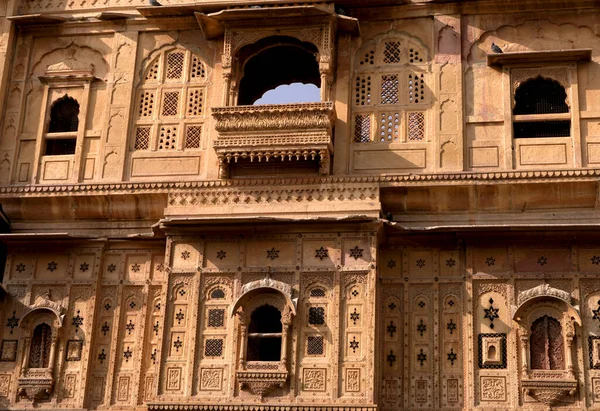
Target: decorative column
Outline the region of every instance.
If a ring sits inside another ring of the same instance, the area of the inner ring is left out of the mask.
[[[286,369],[287,361],[287,344],[289,328],[291,324],[292,318],[292,314],[290,309],[287,305],[283,311],[281,320],[282,326],[282,335],[281,352],[280,361],[282,369]]]
[[[57,342],[58,338],[57,337],[57,331],[56,327],[52,327],[51,338],[51,344],[49,356],[48,369],[49,367],[51,374],[53,370],[56,354]]]
[[[575,379],[574,369],[572,355],[572,346],[573,340],[575,336],[574,323],[573,319],[569,318],[565,323],[565,335],[566,347],[565,364],[567,371],[572,379]]]
[[[529,334],[526,328],[521,323],[519,329],[519,334],[521,353],[521,372],[522,378],[527,379],[528,377],[528,350]]]
[[[20,377],[24,377],[25,373],[25,371],[28,367],[28,362],[30,354],[31,338],[27,337],[29,338],[24,338],[23,343],[24,341],[24,346],[22,362],[20,373]]]
[[[236,314],[238,315],[240,326],[240,351],[238,368],[242,370],[245,369],[246,360],[247,342],[247,335],[248,325],[247,316],[243,310],[239,310]]]

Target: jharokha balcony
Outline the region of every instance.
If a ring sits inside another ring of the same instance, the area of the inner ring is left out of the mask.
[[[212,108],[212,114],[216,121],[217,138],[214,147],[220,163],[220,178],[232,178],[258,175],[266,173],[303,174],[315,174],[328,175],[330,171],[330,163],[332,152],[332,132],[335,116],[333,102],[276,105],[238,106]]]

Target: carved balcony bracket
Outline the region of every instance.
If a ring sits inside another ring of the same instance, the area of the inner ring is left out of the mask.
[[[537,375],[532,375],[533,379],[524,379],[522,382],[522,386],[525,395],[529,395],[550,408],[558,403],[562,399],[567,396],[574,396],[577,390],[577,381],[569,378],[568,377],[567,373],[555,372],[543,372],[544,374],[553,373],[554,380],[550,379],[551,375],[543,375],[542,378],[535,378]]]
[[[261,399],[270,393],[274,389],[283,387],[288,378],[288,371],[276,370],[250,370],[238,371],[236,374],[240,389],[248,389],[255,395],[259,396]]]
[[[216,121],[216,129],[219,133],[214,145],[220,166],[219,174],[221,179],[228,178],[230,165],[242,159],[248,159],[253,162],[319,160],[319,174],[328,175],[330,171],[330,158],[332,151],[332,130],[335,119],[334,107],[332,102],[317,103],[251,106],[240,106],[213,108],[212,113]]]

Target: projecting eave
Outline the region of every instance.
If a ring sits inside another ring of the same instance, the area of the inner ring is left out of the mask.
[[[563,63],[576,62],[587,62],[591,61],[592,49],[568,49],[564,50],[552,50],[536,51],[512,52],[493,54],[487,54],[487,66],[499,66],[536,63],[552,63],[559,62]]]

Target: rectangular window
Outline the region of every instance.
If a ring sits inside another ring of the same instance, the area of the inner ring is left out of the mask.
[[[364,143],[370,141],[371,127],[371,115],[355,115],[355,129],[354,142],[359,143]]]
[[[312,325],[324,325],[325,323],[325,309],[322,307],[310,307],[309,310],[309,324]]]
[[[223,309],[209,309],[208,312],[208,327],[216,328],[219,327],[223,327],[224,325],[224,320],[225,310]]]
[[[205,344],[204,357],[221,357],[223,353],[223,339],[206,339]]]
[[[311,356],[322,355],[324,354],[324,341],[322,336],[307,336],[307,355]]]

